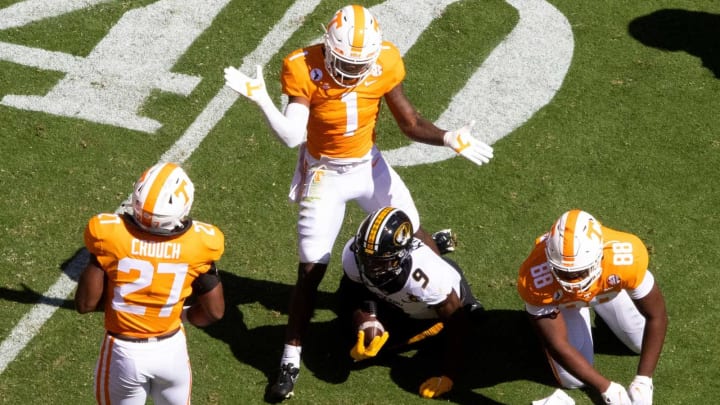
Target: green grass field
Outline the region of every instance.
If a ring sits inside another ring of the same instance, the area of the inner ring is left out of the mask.
[[[650,267],[666,298],[670,321],[665,347],[654,379],[656,404],[712,404],[720,394],[717,338],[720,309],[714,295],[720,252],[720,173],[720,4],[717,0],[589,1],[553,0],[464,0],[456,1],[387,1],[398,9],[391,13],[378,1],[361,2],[385,11],[380,21],[389,39],[421,26],[417,39],[405,41],[406,92],[424,116],[453,128],[474,117],[478,136],[493,142],[496,158],[481,168],[461,158],[396,167],[414,194],[425,229],[453,228],[459,236],[459,248],[452,256],[464,269],[476,293],[490,311],[489,326],[474,337],[467,375],[443,401],[460,404],[528,404],[553,392],[542,356],[527,326],[515,287],[516,272],[534,242],[564,210],[577,207],[593,213],[604,225],[638,234],[650,248]],[[228,304],[225,319],[206,330],[188,327],[194,404],[260,404],[267,380],[274,375],[281,352],[289,293],[296,277],[295,208],[285,200],[297,153],[275,141],[258,109],[243,98],[234,102],[223,89],[223,67],[264,64],[266,82],[280,104],[278,74],[283,55],[318,38],[325,22],[343,3],[339,1],[121,0],[58,1],[0,0],[0,191],[0,379],[0,404],[92,404],[92,372],[103,333],[101,313],[81,317],[73,308],[73,282],[85,224],[93,214],[116,210],[129,194],[135,179],[145,168],[164,158],[181,161],[197,187],[192,217],[218,225],[226,234],[226,253],[221,261]],[[427,403],[415,393],[419,384],[431,371],[420,353],[412,351],[343,372],[336,354],[327,350],[340,339],[334,326],[333,295],[342,271],[336,256],[324,281],[316,313],[303,354],[304,362],[292,404],[390,404]],[[634,375],[638,357],[628,354],[602,327],[598,327],[596,366],[608,377],[627,386]],[[474,87],[470,76],[516,38],[529,38],[520,49],[537,57],[494,61],[479,79],[494,75],[489,87]],[[385,109],[380,119],[378,142],[383,150],[396,150],[409,144]],[[351,204],[335,252],[358,225],[364,214]],[[435,3],[442,4],[425,26],[412,20]],[[568,391],[578,404],[590,404],[598,398],[585,391]],[[530,82],[509,72],[546,72]],[[523,37],[516,28],[529,21],[532,35]],[[562,29],[564,20],[571,35],[548,41]],[[474,95],[458,102],[452,97],[465,89]],[[273,29],[292,10],[284,30]],[[270,33],[277,41],[262,41]]]

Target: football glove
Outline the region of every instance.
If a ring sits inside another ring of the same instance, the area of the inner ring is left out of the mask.
[[[632,405],[651,405],[653,396],[653,387],[652,378],[645,376],[637,375],[628,387],[628,394],[632,401]]]
[[[438,377],[430,377],[420,386],[419,393],[422,397],[427,398],[435,398],[451,390],[453,386],[453,381],[449,377],[445,376]]]
[[[607,390],[601,394],[603,400],[606,404],[613,405],[632,405],[631,401],[625,388],[621,385],[615,382],[611,382]]]
[[[431,236],[437,246],[440,253],[442,255],[449,253],[454,252],[456,247],[457,241],[457,237],[455,233],[450,229],[443,229],[432,234]]]
[[[444,136],[444,144],[452,149],[459,154],[476,164],[481,165],[488,162],[493,156],[493,148],[485,143],[473,137],[470,132],[476,121],[472,121],[460,129],[446,132]]]
[[[256,67],[256,78],[252,79],[234,67],[228,67],[224,69],[225,84],[229,87],[261,106],[273,103],[267,91],[262,71],[262,66],[258,65]]]
[[[387,341],[389,337],[389,332],[385,331],[381,336],[375,336],[366,348],[364,343],[365,337],[364,331],[360,330],[358,333],[357,342],[350,352],[351,357],[356,361],[364,360],[376,356],[379,351]]]

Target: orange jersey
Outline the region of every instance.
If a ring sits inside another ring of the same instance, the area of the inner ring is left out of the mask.
[[[637,236],[613,230],[603,226],[602,231],[604,241],[603,256],[601,261],[602,273],[599,279],[585,292],[569,293],[562,288],[551,272],[545,252],[545,243],[547,235],[541,236],[529,256],[520,267],[517,286],[518,291],[522,299],[527,303],[534,306],[555,306],[563,308],[569,308],[585,306],[606,302],[615,297],[622,289],[631,290],[638,288],[646,275],[648,263],[648,253],[644,244]]]
[[[158,236],[140,230],[130,219],[117,214],[99,214],[90,220],[85,230],[84,237],[86,247],[96,258],[106,274],[105,297],[105,328],[111,332],[142,338],[156,336],[177,329],[181,324],[180,315],[184,301],[192,292],[191,284],[199,275],[208,271],[224,252],[224,235],[217,227],[194,220],[185,232],[174,236]]]
[[[281,77],[282,91],[290,97],[297,96],[310,100],[310,113],[307,128],[307,150],[314,157],[318,159],[324,156],[335,158],[361,158],[369,152],[375,141],[375,128],[382,97],[403,81],[405,74],[405,68],[399,50],[392,43],[385,41],[378,59],[370,74],[363,82],[352,88],[345,88],[338,85],[326,70],[322,44],[318,44],[294,51],[284,59]]]

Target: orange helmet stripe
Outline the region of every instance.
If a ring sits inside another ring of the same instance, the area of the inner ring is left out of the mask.
[[[364,7],[357,5],[353,5],[353,12],[355,20],[355,28],[353,34],[353,38],[351,38],[351,46],[360,50],[364,47],[365,37],[365,20],[366,16]]]
[[[145,212],[153,212],[163,186],[171,174],[178,166],[172,163],[168,163],[163,165],[159,173],[155,177],[152,182],[151,188],[148,192],[145,203],[141,209]],[[143,215],[142,218],[143,225],[150,226],[152,218]]]
[[[578,218],[581,212],[581,211],[576,209],[568,212],[564,225],[563,245],[562,250],[562,257],[575,257],[575,248],[574,244],[575,238],[574,239],[575,231],[577,226]]]

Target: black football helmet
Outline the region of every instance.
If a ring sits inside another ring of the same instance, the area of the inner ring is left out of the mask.
[[[360,274],[364,281],[369,282],[376,287],[381,288],[394,279],[402,272],[404,266],[411,263],[410,256],[414,232],[412,224],[408,216],[402,210],[391,207],[384,207],[374,212],[365,218],[358,229],[353,246],[354,255]]]

